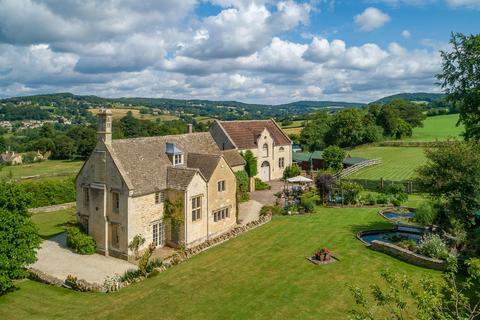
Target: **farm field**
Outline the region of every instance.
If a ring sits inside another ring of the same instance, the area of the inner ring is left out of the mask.
[[[32,214],[32,220],[37,226],[39,230],[39,235],[45,239],[50,238],[61,233],[65,231],[64,224],[67,223],[71,223],[75,222],[75,208],[66,209],[52,212],[38,213]]]
[[[386,180],[396,180],[396,181],[412,179],[414,177],[416,168],[425,163],[426,159],[424,153],[424,148],[418,147],[389,147],[363,146],[346,152],[352,156],[356,156],[371,159],[382,158],[382,163],[381,164],[365,168],[347,177],[349,178],[356,179],[367,179],[371,180],[383,178]]]
[[[128,112],[131,111],[133,116],[134,117],[139,119],[154,120],[158,118],[159,119],[163,121],[170,121],[179,119],[177,116],[173,115],[158,115],[144,114],[140,114],[140,110],[131,108],[132,109],[126,108],[113,108],[109,110],[113,111],[112,112],[112,116],[114,120],[118,120],[127,115]],[[98,108],[93,108],[88,110],[94,115],[98,114],[99,110]]]
[[[421,128],[414,128],[412,137],[405,140],[416,141],[425,141],[446,140],[449,138],[458,138],[464,130],[464,126],[455,126],[459,118],[459,114],[452,114],[450,115],[444,115],[429,117],[423,121],[424,126]]]
[[[83,161],[57,160],[46,160],[46,161],[29,164],[18,165],[14,166],[7,166],[0,170],[0,177],[6,177],[11,174],[14,179],[25,177],[37,176],[40,178],[55,176],[65,176],[69,175],[73,176],[77,174],[83,164]]]
[[[82,293],[25,280],[17,284],[19,289],[0,297],[0,319],[106,319],[151,319],[152,315],[166,319],[346,319],[348,310],[353,306],[354,302],[346,286],[350,284],[366,288],[380,280],[379,271],[385,268],[408,275],[417,280],[426,275],[437,277],[440,273],[411,265],[368,249],[354,235],[360,230],[387,226],[388,222],[379,216],[376,209],[337,209],[320,208],[312,215],[285,217],[274,217],[272,222],[234,238],[152,278],[111,294],[91,293]],[[304,258],[323,246],[328,247],[341,259],[335,264],[316,266]]]

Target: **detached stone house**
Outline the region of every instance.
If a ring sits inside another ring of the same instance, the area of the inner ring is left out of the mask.
[[[0,154],[0,164],[16,165],[21,164],[23,163],[23,159],[22,155],[13,151],[7,151],[4,153]]]
[[[130,260],[134,254],[127,246],[136,235],[142,235],[146,240],[143,248],[152,243],[157,247],[168,246],[177,247],[183,245],[188,248],[228,231],[237,224],[236,183],[234,171],[243,168],[244,164],[243,158],[235,151],[221,151],[210,133],[191,133],[178,135],[128,139],[112,140],[112,119],[110,110],[102,110],[99,114],[99,128],[97,134],[97,144],[93,152],[81,169],[76,179],[77,197],[77,219],[95,240],[100,253]],[[182,223],[173,225],[165,209],[166,203],[178,205]]]
[[[236,150],[240,152],[244,152],[250,150],[257,159],[257,168],[258,172],[257,177],[264,181],[279,179],[283,177],[284,168],[292,164],[292,143],[287,135],[273,119],[269,120],[233,121],[215,121],[210,128],[210,132],[221,150]]]

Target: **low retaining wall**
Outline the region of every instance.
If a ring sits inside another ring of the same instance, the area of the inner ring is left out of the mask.
[[[31,208],[27,210],[31,213],[45,213],[62,210],[72,208],[76,206],[76,202],[69,202],[71,203],[67,203],[49,206],[35,208]]]
[[[411,264],[427,268],[444,271],[447,266],[446,261],[435,259],[420,255],[408,250],[392,244],[376,240],[374,240],[369,247],[373,250],[381,252],[389,255]]]
[[[161,266],[153,270],[156,272],[162,272],[172,267],[173,266],[183,262],[200,253],[210,248],[218,245],[245,232],[267,223],[271,220],[272,216],[270,215],[265,215],[256,220],[243,225],[236,226],[229,231],[219,236],[204,242],[198,245],[183,251],[175,253],[171,258],[164,260]],[[114,292],[132,283],[145,279],[145,277],[141,277],[133,280],[131,283],[121,282],[119,280],[119,276],[107,277],[103,285],[88,282],[82,279],[71,281],[68,279],[62,280],[44,273],[42,271],[32,268],[28,270],[29,274],[29,278],[36,281],[57,286],[63,286],[74,290],[81,291]]]

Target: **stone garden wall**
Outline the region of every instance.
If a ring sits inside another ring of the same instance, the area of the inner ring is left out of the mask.
[[[447,266],[445,261],[431,258],[420,255],[408,250],[392,244],[376,240],[374,240],[369,247],[374,250],[390,255],[403,261],[419,266],[432,269],[444,271]]]

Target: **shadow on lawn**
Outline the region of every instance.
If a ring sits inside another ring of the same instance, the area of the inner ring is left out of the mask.
[[[349,226],[351,231],[356,235],[358,232],[363,231],[369,230],[384,229],[390,229],[394,226],[393,224],[386,221],[377,221],[368,224],[358,225],[359,224],[351,225]]]

